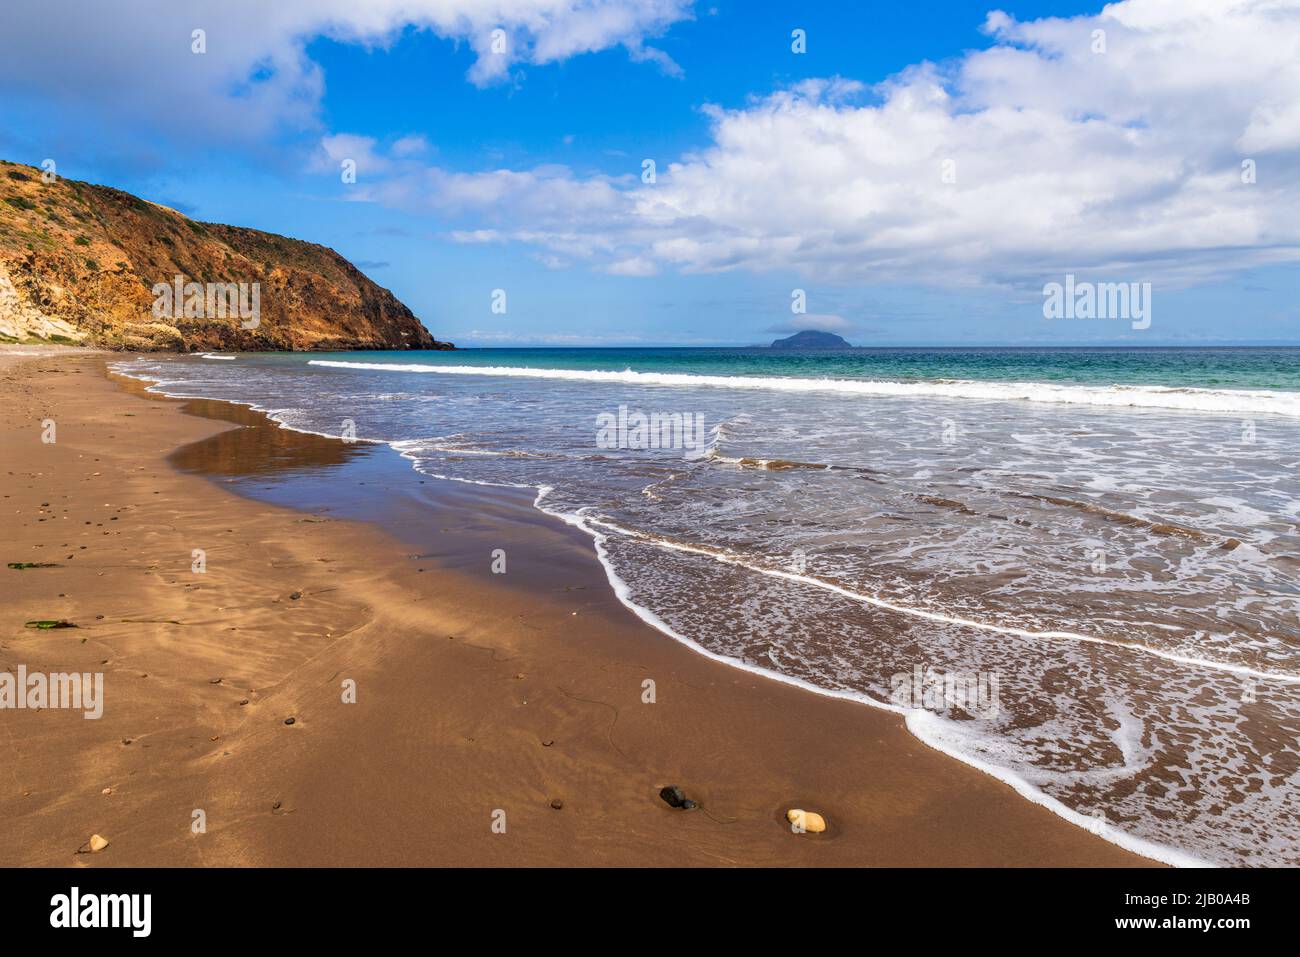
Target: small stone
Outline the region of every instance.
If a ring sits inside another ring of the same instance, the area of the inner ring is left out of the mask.
[[[672,785],[661,789],[659,795],[670,807],[681,809],[685,809],[688,800],[680,786]]]
[[[238,704],[241,706],[245,706],[249,703],[249,699],[241,699]]]
[[[296,592],[291,593],[289,597],[292,600],[299,600],[302,596],[300,592],[294,591]]]
[[[98,834],[93,834],[89,841],[89,848],[92,853],[97,853],[105,848],[109,845],[109,841],[105,838]]]
[[[107,787],[101,790],[101,795],[110,795],[113,793],[111,787]]]
[[[564,804],[563,800],[559,798],[554,798],[550,803],[551,807],[556,810],[560,810],[563,808]]]
[[[285,725],[294,725],[296,722],[296,718],[291,716],[285,719],[284,722]]]
[[[209,679],[209,684],[216,685],[222,682],[222,677],[217,677],[215,678]]]
[[[796,832],[823,833],[826,829],[825,819],[818,813],[801,809],[789,809],[786,816]]]

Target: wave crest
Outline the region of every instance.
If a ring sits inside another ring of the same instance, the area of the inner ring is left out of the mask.
[[[457,366],[414,363],[379,363],[338,360],[309,360],[310,366],[388,372],[533,378],[669,387],[703,387],[796,392],[821,392],[889,397],[921,397],[991,401],[1021,401],[1071,404],[1119,408],[1143,408],[1239,415],[1280,415],[1300,418],[1300,393],[1262,390],[1225,390],[1143,385],[1088,386],[1042,383],[963,380],[914,381],[713,375],[677,373],[559,369],[499,366]]]

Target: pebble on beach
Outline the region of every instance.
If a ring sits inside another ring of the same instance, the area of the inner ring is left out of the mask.
[[[826,829],[825,819],[818,813],[801,809],[789,809],[786,815],[787,819],[793,826],[793,830],[797,833],[807,832],[812,833],[823,833]]]
[[[691,810],[697,806],[695,802],[687,798],[681,787],[674,785],[670,785],[660,789],[659,796],[670,806],[678,809]]]

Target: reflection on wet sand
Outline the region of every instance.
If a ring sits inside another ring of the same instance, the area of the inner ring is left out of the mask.
[[[181,470],[211,477],[234,478],[322,469],[341,465],[372,452],[378,447],[366,442],[349,443],[339,439],[282,428],[264,413],[245,406],[218,400],[185,399],[181,409],[187,414],[242,426],[181,447],[169,457],[170,463]],[[141,397],[158,400],[163,398],[146,390],[146,382],[114,376],[127,391]]]
[[[494,550],[503,549],[518,557],[539,548],[546,556],[535,563],[521,562],[512,568],[511,585],[522,590],[569,591],[577,581],[588,582],[594,569],[589,538],[535,509],[532,490],[488,487],[420,476],[402,456],[385,444],[355,442],[284,428],[260,411],[222,400],[176,399],[149,392],[141,380],[112,376],[127,392],[156,401],[181,402],[186,414],[241,426],[177,448],[167,459],[175,468],[221,482],[223,487],[238,494],[319,516],[373,523],[417,550],[411,557],[428,560],[446,568],[499,580],[491,571]]]
[[[348,443],[338,439],[294,431],[279,427],[264,414],[244,407],[211,400],[188,400],[183,408],[186,413],[233,423],[243,426],[182,447],[170,457],[170,462],[180,470],[212,476],[235,477],[318,469],[340,465],[374,450],[369,443]]]

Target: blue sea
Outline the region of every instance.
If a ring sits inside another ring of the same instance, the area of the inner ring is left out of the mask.
[[[662,632],[736,666],[899,713],[921,741],[994,774],[1061,816],[1123,845],[1174,863],[1300,865],[1300,349],[864,349],[812,352],[719,349],[490,349],[435,353],[383,352],[135,357],[116,366],[164,393],[247,402],[294,429],[389,443],[429,477],[534,490],[538,508],[587,532],[619,598]]]

